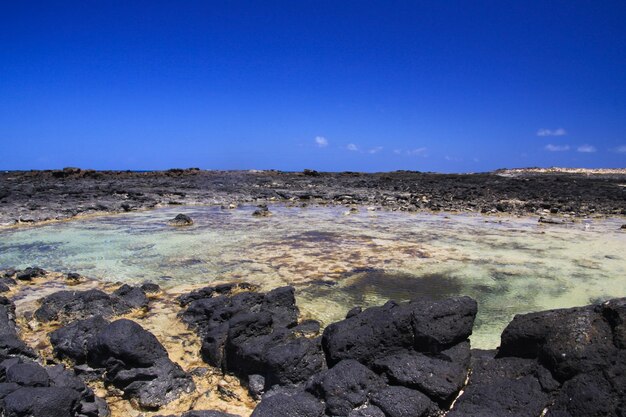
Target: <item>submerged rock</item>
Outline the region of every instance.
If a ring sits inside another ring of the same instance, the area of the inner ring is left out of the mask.
[[[168,221],[168,223],[173,226],[189,226],[193,224],[193,220],[188,216],[184,214],[179,214],[172,219]]]
[[[267,217],[272,215],[272,213],[265,204],[263,204],[258,206],[258,209],[253,212],[252,215],[258,217]]]

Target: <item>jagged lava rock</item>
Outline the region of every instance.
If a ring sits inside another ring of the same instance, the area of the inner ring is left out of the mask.
[[[178,299],[182,304],[190,303],[182,315],[183,321],[196,330],[202,338],[201,354],[205,361],[226,371],[233,372],[243,378],[255,375],[262,376],[267,389],[274,385],[289,385],[301,383],[325,367],[320,338],[306,337],[312,328],[312,323],[308,322],[299,327],[298,322],[299,311],[295,304],[294,287],[277,288],[265,294],[253,292],[240,292],[231,296],[223,295],[237,287],[230,287],[201,289]]]
[[[371,402],[382,410],[386,417],[434,417],[442,415],[439,408],[425,395],[418,391],[400,386],[389,386],[371,395]]]
[[[0,295],[0,361],[12,357],[34,358],[37,355],[18,337],[17,330],[15,323],[15,305],[7,298]]]
[[[290,395],[279,393],[263,399],[257,406],[250,417],[324,417],[325,406],[317,399],[311,395],[303,392],[294,395]]]
[[[562,382],[580,373],[590,372],[596,369],[605,369],[618,351],[613,341],[614,337],[611,325],[602,313],[602,306],[591,306],[554,310],[520,315],[516,315],[511,323],[503,330],[498,357],[514,356],[529,358],[536,358],[553,373]]]
[[[510,358],[494,359],[495,351],[474,351],[472,361],[472,372],[469,383],[464,389],[464,393],[457,401],[453,409],[447,415],[451,417],[500,417],[504,415],[538,417],[550,401],[550,393],[559,387],[558,382],[553,379],[550,372],[533,360],[521,358]]]
[[[45,297],[41,300],[41,305],[35,312],[35,318],[42,322],[58,321],[65,323],[98,315],[109,318],[116,315],[125,314],[136,308],[147,308],[148,300],[141,288],[124,285],[111,295],[97,289],[82,291],[60,291]]]
[[[179,416],[172,415],[164,416],[154,416],[157,417],[240,417],[240,416],[212,410],[200,410],[198,411],[191,411],[184,413]]]
[[[439,301],[418,299],[404,304],[399,304],[392,301],[380,307],[369,308],[342,321],[330,325],[324,330],[322,343],[329,365],[333,365],[343,359],[355,359],[369,366],[379,357],[390,353],[413,348],[417,351],[437,353],[467,339],[471,333],[477,309],[476,301],[468,297],[455,297]]]
[[[325,402],[326,406],[326,414],[335,416],[346,416],[355,408],[365,404],[368,399],[370,394],[383,388],[386,384],[378,375],[360,363],[354,360],[343,360],[330,369],[322,372],[312,377],[306,384],[306,390]]]
[[[376,360],[373,365],[373,369],[386,376],[391,383],[419,390],[441,405],[446,406],[453,400],[464,385],[467,376],[470,359],[470,349],[469,342],[464,342],[438,354],[434,355],[411,351],[405,351],[384,356]]]
[[[79,364],[85,363],[87,359],[87,349],[89,344],[97,334],[109,325],[109,321],[105,320],[101,315],[90,318],[73,322],[50,333],[49,338],[55,355],[61,359],[68,358]]]
[[[44,367],[37,363],[29,360],[25,361],[20,358],[13,358],[0,363],[0,374],[3,381],[0,385],[0,408],[3,416],[36,417],[64,416],[73,417],[105,417],[109,415],[108,408],[104,400],[95,396],[92,390],[88,387],[70,371],[66,370],[61,364],[50,367]]]
[[[195,388],[190,376],[185,373],[179,366],[170,360],[165,349],[153,335],[131,320],[121,319],[111,323],[99,331],[87,344],[87,363],[94,368],[106,368],[105,381],[124,391],[126,397],[136,399],[141,407],[149,409],[158,408],[170,402],[184,392],[190,392]]]

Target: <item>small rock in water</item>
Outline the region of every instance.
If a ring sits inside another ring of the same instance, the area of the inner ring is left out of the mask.
[[[626,230],[626,224],[622,224],[620,229],[622,230]]]
[[[258,206],[258,209],[253,212],[253,216],[263,217],[267,217],[272,215],[267,206],[268,205],[263,204]]]
[[[173,226],[189,226],[193,224],[193,220],[188,216],[184,214],[178,214],[175,218],[169,221],[169,224]]]
[[[76,282],[80,281],[81,276],[77,273],[71,272],[66,275],[67,280],[71,282]]]
[[[47,272],[43,269],[38,267],[29,267],[24,270],[20,272],[17,273],[16,278],[19,280],[26,281],[30,281],[31,279],[44,276]]]

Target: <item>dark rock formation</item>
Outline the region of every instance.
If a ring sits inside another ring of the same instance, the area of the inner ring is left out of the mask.
[[[194,388],[193,381],[179,366],[170,360],[165,349],[155,337],[133,321],[122,319],[111,323],[98,332],[87,345],[87,363],[94,368],[106,368],[105,381],[124,391],[125,396],[136,399],[140,406],[149,409],[156,409],[178,397],[182,392],[191,392]]]
[[[550,417],[605,416],[621,417],[626,409],[626,352],[624,348],[624,318],[626,299],[610,300],[603,304],[517,315],[503,332],[501,346],[496,356],[485,352],[477,352],[473,354],[472,374],[468,385],[449,416],[537,416],[545,409]]]
[[[173,226],[189,226],[193,224],[193,220],[188,216],[184,214],[179,214],[172,219],[171,219],[168,223]]]
[[[35,318],[42,322],[58,321],[64,323],[100,315],[107,318],[127,313],[134,309],[148,307],[148,299],[141,288],[124,285],[110,295],[97,289],[82,291],[59,291],[41,299],[41,305],[35,312]]]
[[[35,278],[41,277],[45,276],[46,272],[44,269],[37,267],[28,267],[22,271],[18,271],[15,276],[17,280],[24,281],[29,281]]]
[[[279,288],[264,294],[252,292],[240,292],[231,296],[223,295],[239,287],[229,287],[215,288],[210,287],[200,290],[180,298],[181,303],[189,305],[182,315],[183,321],[196,330],[202,338],[202,357],[207,363],[237,374],[246,380],[252,375],[262,376],[266,388],[276,385],[293,385],[300,384],[325,367],[319,338],[312,338],[303,336],[306,330],[311,328],[310,322],[303,328],[298,328],[298,310],[295,304],[294,291],[292,287]]]
[[[172,415],[164,416],[154,416],[157,417],[239,417],[239,416],[222,412],[210,410],[205,410],[201,411],[200,410],[196,411],[191,411],[184,413],[179,416]]]
[[[595,214],[612,215],[626,215],[626,206],[621,185],[626,177],[622,174],[607,175],[555,173],[538,174],[530,172],[463,174],[439,174],[403,171],[370,174],[353,172],[311,174],[300,172],[256,171],[202,171],[189,169],[153,172],[100,171],[82,170],[69,174],[64,171],[42,171],[0,172],[0,225],[67,218],[82,214],[101,212],[123,212],[173,203],[231,204],[261,201],[300,202],[373,205],[403,211],[440,210],[548,215],[555,213],[577,217]]]
[[[268,209],[267,205],[263,204],[258,206],[258,209],[253,212],[252,215],[258,217],[267,217],[272,215],[271,211]]]
[[[371,402],[382,410],[386,417],[435,417],[441,414],[437,406],[425,395],[415,390],[400,386],[389,386],[375,393],[371,397]]]
[[[471,332],[477,309],[476,302],[468,297],[458,297],[437,302],[422,300],[417,300],[401,305],[391,301],[381,307],[369,308],[342,321],[328,326],[323,335],[323,345],[329,365],[334,364],[343,359],[355,359],[369,366],[378,358],[396,352],[415,349],[422,352],[437,353],[467,339]]]
[[[36,357],[36,355],[24,342],[19,339],[15,322],[15,306],[10,300],[5,297],[0,296],[0,361],[13,357],[30,358]]]
[[[343,360],[333,367],[314,376],[307,382],[306,390],[325,402],[326,406],[326,414],[336,416],[346,416],[354,409],[366,403],[372,393],[380,390],[387,384],[376,374],[363,365],[354,360]]]
[[[325,408],[324,404],[311,395],[303,392],[294,395],[290,395],[279,393],[264,399],[255,409],[250,417],[324,417],[324,412]]]
[[[170,360],[165,349],[153,335],[131,320],[122,319],[110,323],[98,316],[93,318],[74,322],[51,333],[50,340],[56,355],[63,358],[68,358],[80,365],[85,363],[94,370],[104,374],[105,382],[123,390],[126,397],[135,399],[141,407],[148,409],[156,409],[170,402],[184,392],[191,392],[194,388],[193,380],[179,366]]]
[[[56,356],[63,359],[70,359],[79,364],[86,363],[88,348],[92,341],[103,329],[109,325],[109,322],[100,316],[96,316],[91,318],[73,322],[50,333],[50,341]]]
[[[45,368],[34,361],[11,358],[0,363],[0,414],[9,417],[47,417],[51,416],[70,417],[108,417],[108,409],[104,400],[95,396],[92,390],[71,372],[60,365]]]

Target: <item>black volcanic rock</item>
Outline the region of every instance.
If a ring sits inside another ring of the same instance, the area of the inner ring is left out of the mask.
[[[16,279],[22,281],[29,281],[35,278],[45,276],[46,272],[44,269],[37,267],[29,267],[21,271],[16,272]]]
[[[382,410],[386,417],[435,417],[440,415],[441,413],[437,406],[425,395],[418,391],[399,386],[389,386],[371,395],[371,402]]]
[[[171,219],[168,223],[173,226],[189,226],[193,224],[193,220],[188,216],[184,214],[179,214],[172,219]]]
[[[543,410],[550,402],[550,393],[560,385],[553,380],[549,372],[540,366],[536,361],[522,358],[510,358],[494,359],[493,352],[484,352],[473,357],[472,372],[468,386],[464,387],[464,392],[448,415],[452,417],[493,417],[506,415],[517,416],[539,416]]]
[[[114,291],[112,295],[120,299],[126,303],[132,309],[136,309],[147,308],[149,301],[143,288],[141,287],[133,287],[127,284],[124,284],[115,291]]]
[[[3,416],[43,417],[56,416],[87,417],[105,417],[109,415],[108,407],[104,401],[94,395],[93,391],[71,372],[60,365],[49,367],[44,367],[33,361],[15,358],[1,362],[0,370],[6,381],[0,384],[0,410]]]
[[[131,320],[122,319],[113,322],[104,328],[87,344],[87,363],[94,368],[106,368],[106,382],[124,391],[125,396],[136,399],[140,406],[150,409],[158,408],[170,402],[184,392],[189,392],[194,389],[193,381],[179,366],[170,360],[165,349],[153,335]]]
[[[343,359],[355,359],[369,366],[379,357],[408,349],[424,352],[438,352],[466,340],[471,333],[476,311],[476,302],[468,297],[457,297],[440,301],[416,300],[401,305],[391,301],[381,307],[372,307],[339,322],[331,324],[325,329],[322,342],[329,366]]]
[[[516,316],[503,332],[501,346],[496,356],[483,352],[474,352],[472,362],[472,373],[468,385],[450,413],[449,417],[486,416],[537,416],[546,408],[546,416],[557,417],[596,416],[621,416],[626,408],[626,351],[623,344],[623,323],[625,299],[615,299],[598,305],[546,311]]]
[[[50,340],[57,357],[71,359],[77,364],[86,364],[96,373],[105,375],[105,382],[121,389],[126,397],[135,399],[142,408],[156,409],[170,402],[184,392],[189,392],[194,389],[193,381],[179,366],[170,360],[165,349],[153,335],[131,320],[122,319],[110,323],[99,316],[74,322],[58,329],[50,334]]]
[[[127,313],[134,309],[147,307],[149,301],[141,288],[124,285],[111,295],[97,289],[82,291],[60,291],[45,297],[40,301],[41,305],[35,312],[35,318],[42,322],[58,321],[62,323],[66,323],[99,315],[108,318]]]
[[[227,296],[235,289],[245,288],[240,285],[236,286],[208,287],[180,297],[181,304],[188,305],[182,316],[183,321],[198,332],[202,339],[201,353],[204,360],[211,365],[236,374],[245,379],[252,375],[261,376],[267,388],[276,385],[290,385],[299,384],[326,367],[319,339],[306,337],[313,328],[312,323],[306,323],[306,327],[298,328],[298,317],[299,311],[295,304],[294,289],[290,287],[277,288],[265,294],[246,291]]]
[[[83,320],[79,320],[58,329],[50,333],[50,341],[56,356],[60,358],[68,358],[79,364],[86,362],[87,356],[87,349],[89,345],[99,332],[109,325],[109,322],[100,316],[96,316]]]
[[[36,357],[36,354],[18,337],[17,330],[15,323],[15,306],[8,298],[0,296],[0,361],[13,357],[30,358]]]
[[[4,398],[4,412],[7,417],[74,417],[78,415],[80,403],[79,402],[79,394],[75,391],[69,388],[63,387],[21,387]]]
[[[391,383],[419,390],[440,404],[449,404],[464,385],[468,372],[470,352],[469,343],[467,342],[451,348],[457,351],[463,350],[462,355],[456,352],[448,357],[445,351],[437,355],[430,355],[412,351],[407,351],[390,355],[377,359],[374,364],[374,369],[385,375]]]
[[[385,386],[385,382],[380,377],[363,365],[354,360],[343,360],[333,367],[316,375],[307,382],[306,386],[306,390],[325,402],[326,406],[326,414],[336,416],[347,416],[353,409],[365,404],[368,399],[370,394],[381,389]]]
[[[189,411],[179,415],[179,416],[172,415],[164,416],[154,416],[157,417],[239,417],[239,416],[222,412],[210,410],[205,410],[201,411],[200,410],[196,411]]]
[[[502,341],[498,357],[515,356],[529,358],[536,358],[553,373],[562,382],[580,373],[606,368],[617,352],[617,348],[613,342],[614,336],[611,326],[602,313],[601,307],[595,306],[588,306],[569,309],[554,310],[515,316],[512,322],[507,326],[502,334]]]
[[[324,404],[311,395],[306,393],[299,393],[294,395],[278,394],[265,398],[258,404],[251,416],[252,417],[324,417]]]

